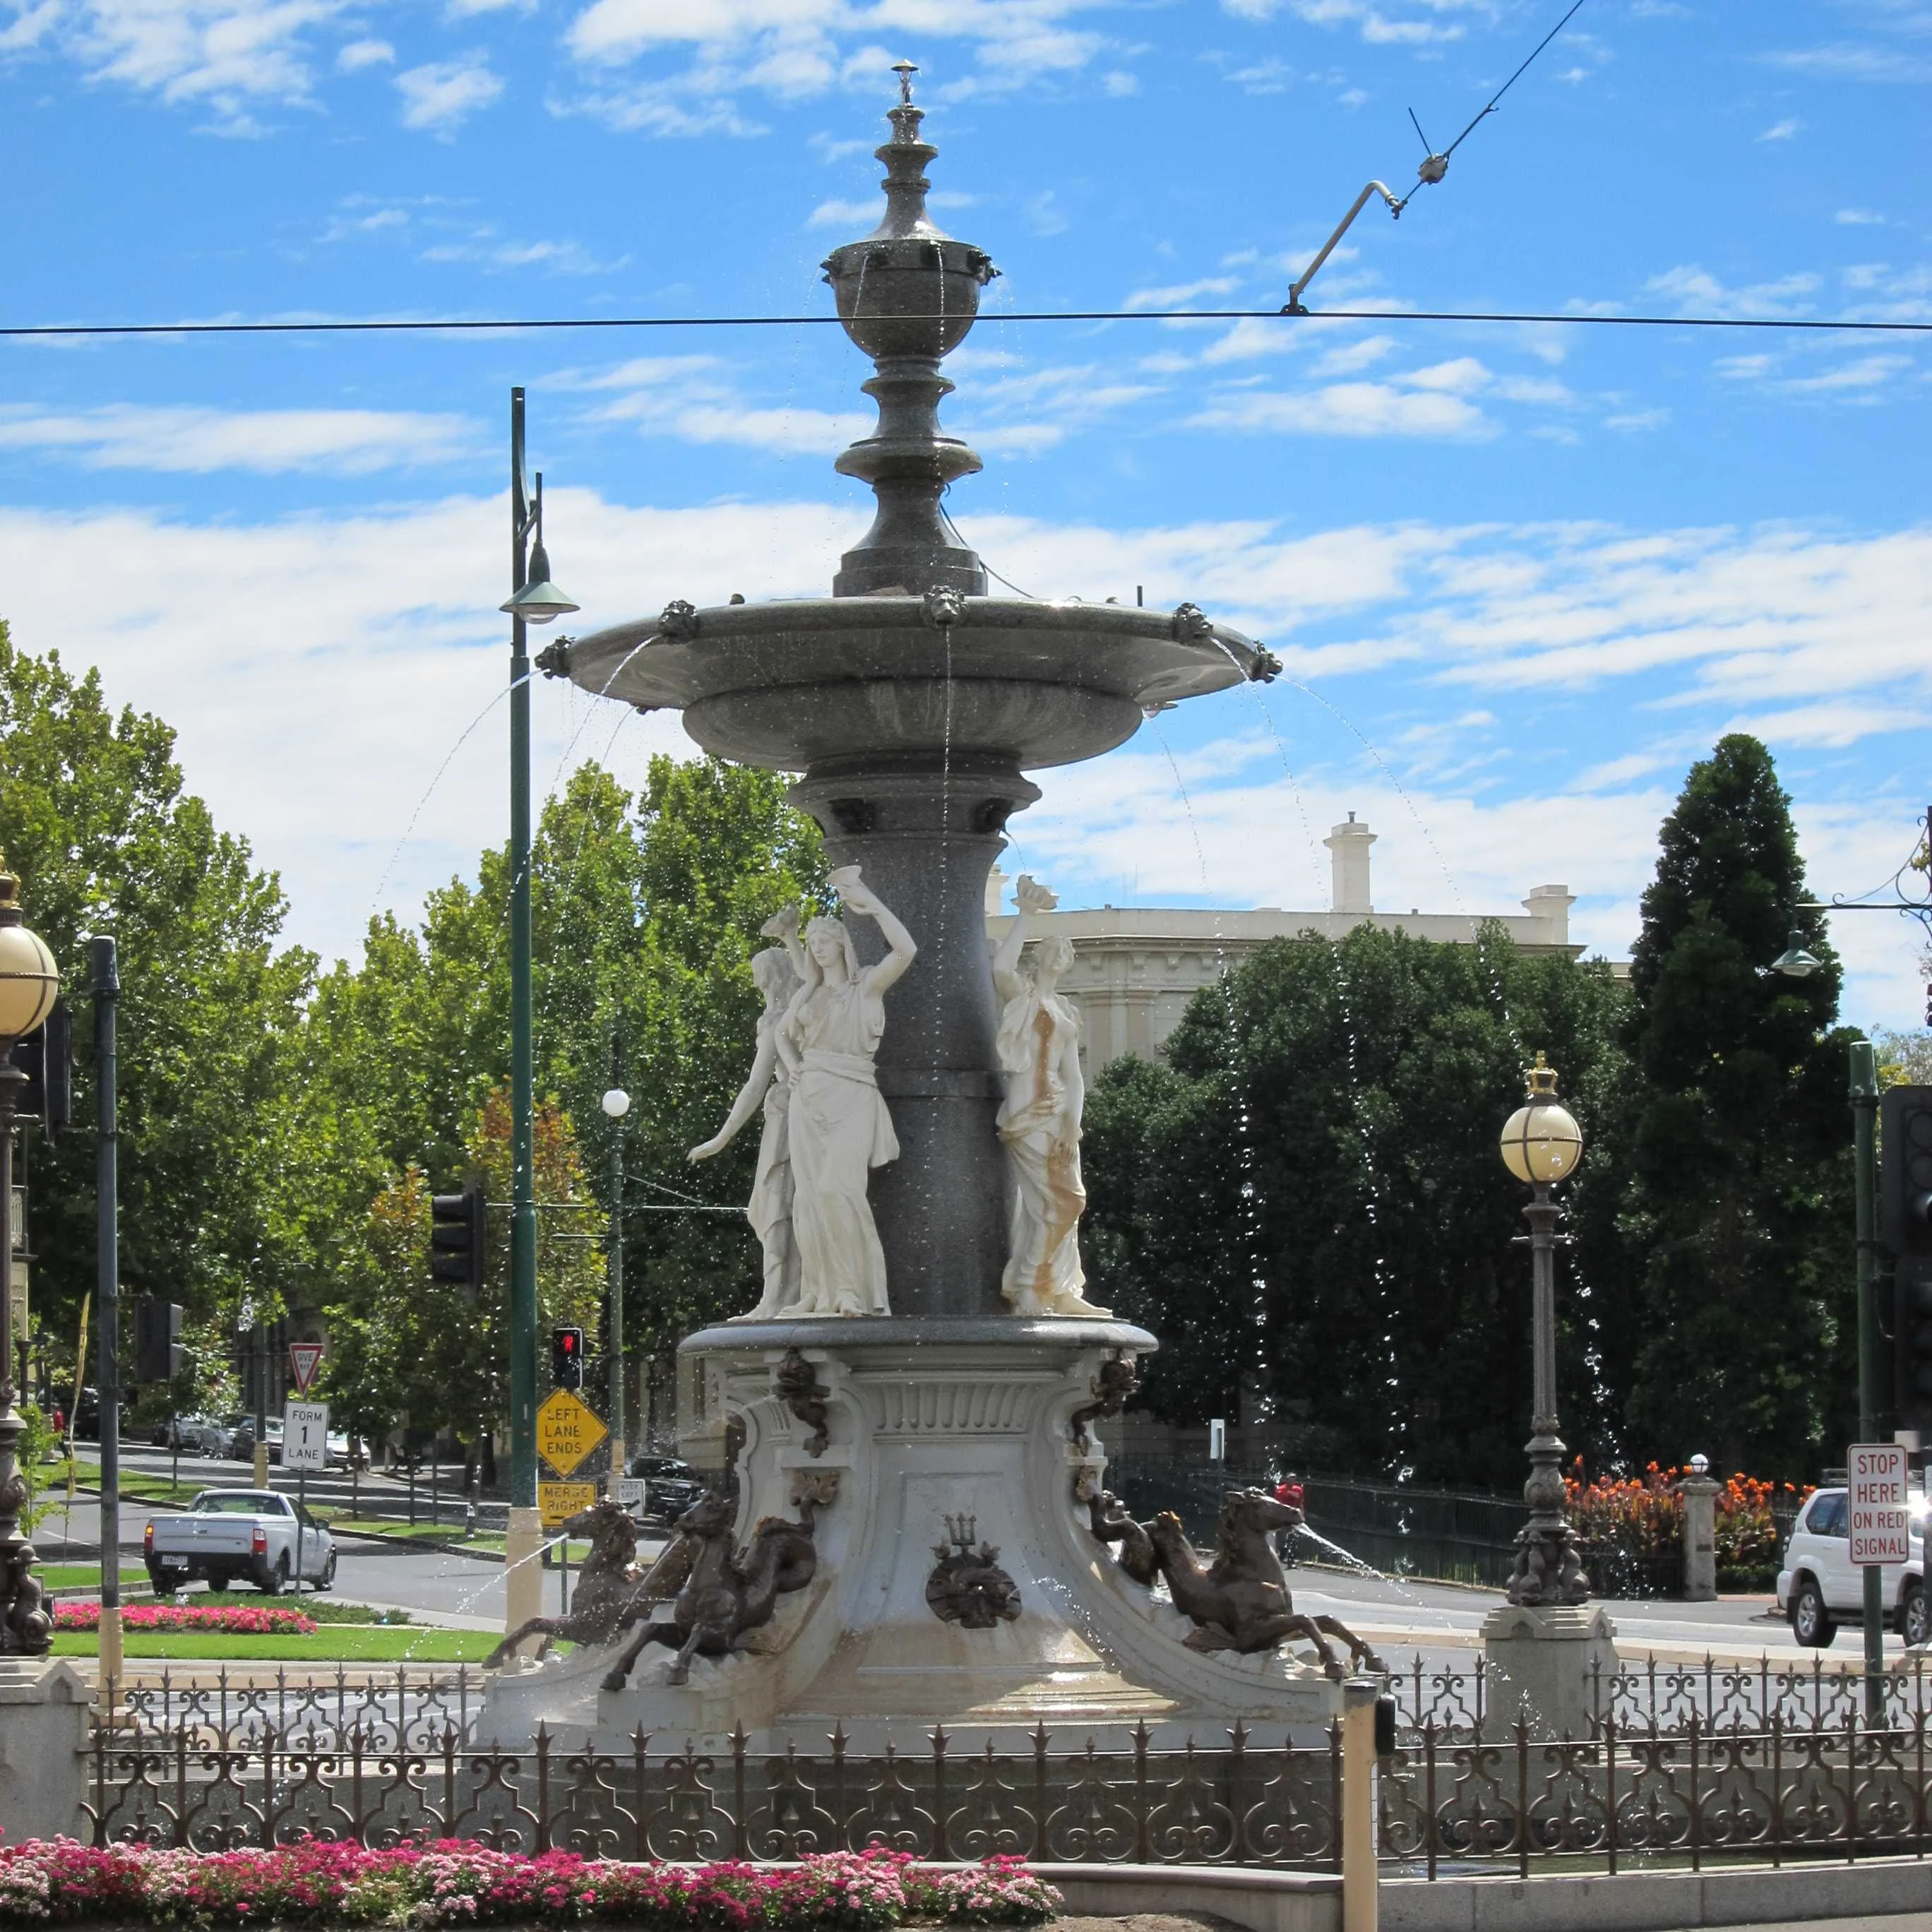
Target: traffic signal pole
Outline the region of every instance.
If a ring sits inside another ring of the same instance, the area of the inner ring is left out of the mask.
[[[509,1296],[509,1417],[511,1503],[506,1547],[506,1632],[542,1612],[542,1576],[536,1561],[542,1541],[536,1494],[537,1307],[533,1157],[532,965],[530,878],[530,667],[524,620],[512,615],[510,704],[510,980],[512,1035],[512,1202]],[[531,522],[524,490],[524,391],[512,389],[512,594],[524,589]]]
[[[111,1710],[123,1666],[120,1566],[120,1396],[118,1246],[118,1146],[116,1020],[119,990],[116,942],[112,936],[96,936],[91,940],[97,1071],[97,1286],[99,1312],[98,1384],[100,1435],[99,1676]]]
[[[1883,1345],[1877,1304],[1878,1280],[1876,1121],[1879,1092],[1874,1050],[1870,1041],[1856,1040],[1850,1047],[1850,1095],[1854,1120],[1855,1216],[1860,1441],[1872,1444],[1882,1439]],[[1883,1665],[1884,1587],[1882,1569],[1868,1564],[1862,1570],[1866,1722],[1874,1727],[1884,1723]]]

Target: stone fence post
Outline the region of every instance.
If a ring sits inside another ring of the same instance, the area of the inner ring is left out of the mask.
[[[1683,1506],[1684,1600],[1692,1602],[1713,1601],[1717,1596],[1714,1531],[1714,1501],[1722,1486],[1708,1475],[1708,1460],[1700,1454],[1690,1458],[1689,1474],[1676,1485]]]

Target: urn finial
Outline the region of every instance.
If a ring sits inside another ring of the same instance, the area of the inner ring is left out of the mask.
[[[887,112],[893,135],[875,153],[884,166],[885,212],[871,235],[835,250],[823,265],[847,334],[874,362],[877,374],[861,386],[879,405],[877,428],[838,458],[836,469],[872,484],[880,508],[868,536],[844,557],[833,588],[836,596],[898,593],[920,596],[938,589],[970,596],[986,594],[986,577],[975,553],[952,540],[942,518],[939,500],[950,482],[981,469],[980,458],[961,440],[940,433],[937,406],[954,386],[939,372],[940,361],[964,339],[976,318],[981,289],[998,272],[983,250],[946,235],[927,212],[927,166],[938,152],[920,133],[925,112],[911,102],[912,62],[896,63],[901,100]]]

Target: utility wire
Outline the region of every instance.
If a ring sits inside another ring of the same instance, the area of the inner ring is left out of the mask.
[[[998,320],[1018,322],[1156,322],[1174,320],[1320,320],[1370,321],[1378,324],[1478,322],[1586,327],[1684,328],[1882,334],[1932,334],[1932,321],[1456,310],[1309,310],[1296,312],[1260,309],[1153,309],[998,312]],[[835,314],[420,320],[0,326],[0,340],[94,338],[559,331],[824,326],[842,323]],[[908,316],[899,320],[958,320],[957,316]]]

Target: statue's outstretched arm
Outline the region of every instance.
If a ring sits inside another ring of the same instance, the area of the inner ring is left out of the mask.
[[[688,1160],[695,1162],[710,1158],[724,1150],[743,1126],[761,1108],[766,1095],[771,1085],[776,1064],[776,1024],[761,1024],[758,1030],[758,1046],[751,1072],[736,1097],[724,1123],[716,1135],[689,1150]]]

